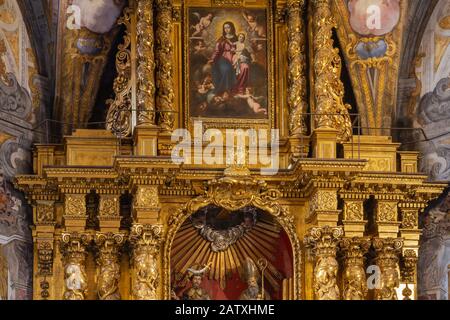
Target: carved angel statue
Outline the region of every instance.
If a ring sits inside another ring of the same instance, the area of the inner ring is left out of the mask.
[[[190,281],[192,286],[183,294],[182,299],[185,300],[211,300],[209,293],[205,289],[201,287],[204,275],[209,268],[210,263],[201,269],[197,269],[198,266],[193,266],[187,269],[188,277]],[[172,299],[176,300],[180,300],[180,299],[172,290]]]
[[[84,300],[85,296],[85,292],[87,288],[87,280],[85,272],[81,268],[79,264],[70,263],[72,264],[67,265],[65,272],[65,278],[66,290],[64,294],[64,300]]]
[[[260,278],[260,274],[258,268],[255,263],[251,258],[247,257],[244,263],[243,268],[244,277],[247,284],[247,288],[241,294],[239,298],[241,300],[263,300],[262,293],[259,283]],[[264,294],[264,300],[270,300],[270,295],[265,289]]]
[[[317,262],[316,269],[315,267],[314,288],[317,300],[340,300],[339,289],[337,283],[338,263],[334,257],[329,256],[327,257],[320,257]]]

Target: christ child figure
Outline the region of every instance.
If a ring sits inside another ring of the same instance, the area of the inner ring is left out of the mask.
[[[236,75],[240,75],[240,63],[246,61],[243,61],[245,58],[242,54],[245,49],[245,43],[246,37],[244,33],[239,33],[238,36],[238,41],[237,41],[233,43],[235,47],[234,49],[235,53],[233,57],[233,67],[234,67],[236,71]]]

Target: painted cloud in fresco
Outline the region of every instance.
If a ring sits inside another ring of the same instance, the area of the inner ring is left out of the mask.
[[[108,32],[112,29],[121,13],[122,9],[124,5],[124,0],[73,0],[72,4],[79,7],[81,10],[81,27],[85,27],[91,31],[102,34]]]
[[[358,33],[364,36],[374,35],[375,36],[379,36],[384,35],[392,31],[398,23],[400,18],[400,7],[399,0],[348,0],[348,8],[350,12],[350,23],[353,30]]]

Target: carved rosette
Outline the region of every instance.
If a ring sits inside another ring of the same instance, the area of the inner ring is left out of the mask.
[[[288,0],[287,6],[288,26],[288,53],[289,75],[288,81],[289,85],[288,98],[290,113],[289,125],[290,131],[290,136],[295,135],[306,134],[307,128],[303,114],[306,112],[307,107],[306,100],[307,102],[306,67],[305,42],[305,27],[303,21],[303,15],[305,0]]]
[[[156,36],[155,40],[156,48],[156,86],[157,90],[156,95],[156,105],[159,115],[159,119],[158,123],[162,129],[169,131],[173,130],[174,126],[174,101],[175,97],[174,92],[173,67],[173,54],[172,31],[173,27],[172,12],[173,5],[172,0],[155,0],[156,14]]]
[[[344,280],[343,297],[346,300],[365,300],[368,292],[365,269],[364,266],[364,256],[370,246],[370,239],[366,238],[360,238],[357,237],[353,238],[344,238],[340,244],[345,256],[345,268],[343,276]]]
[[[119,261],[120,257],[120,248],[124,241],[124,234],[120,233],[99,233],[101,232],[95,234],[95,242],[97,246],[98,252],[96,261],[98,266],[97,295],[100,300],[120,300],[121,298],[119,291],[120,269],[120,265]]]
[[[160,280],[160,275],[158,269],[158,264],[162,235],[162,225],[151,225],[133,224],[130,236],[130,241],[133,247],[132,261],[134,270],[132,288],[132,295],[134,300],[154,300],[158,299],[157,291]]]
[[[313,24],[314,72],[315,78],[314,87],[314,93],[316,101],[316,110],[317,116],[315,120],[317,128],[332,128],[338,130],[338,142],[343,142],[348,141],[352,134],[351,120],[348,111],[352,107],[343,102],[344,90],[344,86],[340,79],[342,64],[338,49],[334,47],[332,36],[332,31],[336,24],[332,15],[330,7],[330,0],[313,0]]]
[[[416,283],[416,271],[418,258],[416,253],[417,252],[411,249],[407,249],[403,251],[403,256],[402,263],[403,261],[402,272],[402,282],[413,284]]]
[[[314,292],[317,300],[340,300],[340,295],[339,288],[337,284],[338,264],[336,258],[337,246],[344,233],[342,227],[332,227],[327,226],[323,227],[314,227],[309,230],[307,235],[305,238],[305,244],[316,258],[314,270]]]
[[[396,291],[400,284],[399,263],[399,254],[403,244],[403,240],[400,238],[386,238],[384,239],[378,238],[373,239],[373,245],[377,253],[376,262],[381,271],[381,288],[375,291],[375,300],[396,300],[398,299]]]
[[[123,15],[116,23],[125,25],[126,29],[123,39],[123,43],[118,45],[118,51],[116,55],[116,66],[117,76],[113,84],[113,88],[115,95],[115,99],[106,100],[106,103],[109,107],[106,119],[106,128],[112,131],[116,136],[123,137],[131,136],[132,126],[131,118],[132,114],[131,105],[131,90],[132,86],[131,75],[131,53],[130,49],[131,45],[131,22],[132,8],[124,8]]]
[[[87,288],[87,277],[85,267],[85,262],[87,254],[86,247],[89,243],[91,239],[90,235],[85,233],[71,232],[73,233],[63,233],[61,236],[61,243],[60,247],[63,258],[65,277],[64,281],[65,283],[65,291],[63,297],[64,300],[83,300],[86,298]]]
[[[155,66],[154,39],[153,0],[139,0],[137,7],[137,54],[138,58],[137,77],[138,86],[137,91],[138,125],[155,125]]]

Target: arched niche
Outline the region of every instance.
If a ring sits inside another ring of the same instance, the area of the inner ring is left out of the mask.
[[[300,242],[294,227],[294,218],[286,209],[279,204],[277,190],[268,189],[264,182],[253,179],[247,171],[226,170],[225,177],[209,182],[208,187],[204,194],[196,198],[192,199],[169,217],[167,234],[163,254],[163,299],[170,299],[172,287],[171,281],[176,271],[183,271],[189,263],[178,260],[178,265],[172,271],[172,249],[177,247],[179,240],[175,241],[179,232],[183,233],[184,228],[188,228],[190,222],[205,209],[211,209],[217,211],[216,215],[221,212],[225,215],[244,215],[234,224],[245,223],[245,212],[253,208],[257,211],[262,223],[270,223],[274,228],[279,227],[280,237],[285,236],[291,255],[291,273],[284,270],[277,270],[282,279],[278,279],[279,290],[283,289],[283,279],[289,283],[284,284],[291,294],[283,294],[288,299],[301,299],[301,277],[302,271]],[[254,260],[259,258],[256,253],[251,250],[243,250]],[[229,292],[228,297],[216,296],[221,299],[230,298],[238,298],[236,292]],[[220,275],[216,278],[214,269],[212,279],[220,287]],[[269,283],[264,285],[266,290],[275,285],[274,281],[264,280]],[[194,231],[193,235],[200,244],[204,238],[198,236],[198,231]],[[240,272],[236,270],[229,274],[231,281]],[[275,269],[270,273],[267,268],[266,273],[272,277],[276,274]],[[273,298],[284,297],[282,292],[278,292]],[[242,285],[242,281],[235,281],[235,285]],[[276,269],[276,258],[271,265]],[[193,261],[193,264],[205,262],[201,261]],[[189,233],[185,237],[191,241]],[[212,245],[204,241],[203,245]]]

